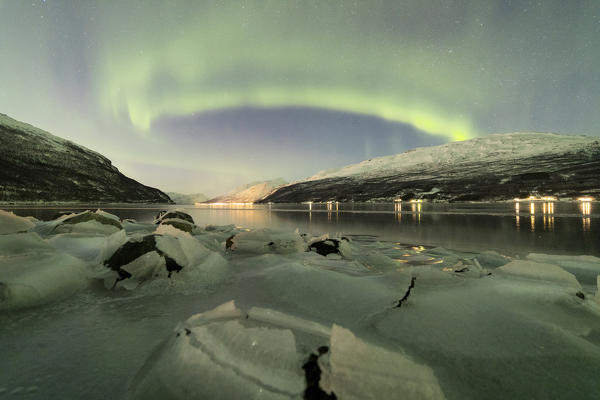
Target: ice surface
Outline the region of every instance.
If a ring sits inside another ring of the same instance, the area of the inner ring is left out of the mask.
[[[17,216],[13,213],[0,210],[0,235],[28,231],[36,225],[34,223],[26,218],[21,217]]]
[[[139,369],[129,389],[132,398],[302,398],[307,383],[303,364],[323,346],[330,348],[318,357],[322,389],[333,390],[338,399],[349,398],[566,398],[595,399],[600,397],[600,280],[596,258],[530,254],[525,261],[490,252],[474,253],[379,241],[376,237],[352,236],[347,242],[338,234],[304,238],[294,231],[250,230],[230,225],[199,228],[191,234],[173,226],[124,222],[124,229],[113,232],[53,232],[53,226],[61,224],[65,217],[51,223],[40,222],[29,232],[0,235],[0,308],[10,309],[44,303],[79,292],[59,303],[0,314],[0,342],[12,350],[0,362],[0,393],[36,385],[40,389],[31,398],[123,398],[128,384]],[[120,275],[103,264],[125,240],[133,241],[156,234],[156,246],[120,267],[135,277],[119,281],[116,286],[127,290],[104,290],[99,283],[87,284],[89,274],[107,281],[107,289],[113,288]],[[318,238],[340,238],[340,254],[335,258],[305,251],[305,245]],[[237,233],[248,250],[226,250],[226,240]],[[184,267],[169,277],[164,254]],[[69,368],[79,362],[84,353],[88,362]],[[203,308],[209,311],[185,318]],[[167,342],[152,350],[168,334]],[[179,320],[175,333],[169,333]]]

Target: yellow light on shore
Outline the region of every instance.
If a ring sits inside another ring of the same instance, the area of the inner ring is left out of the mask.
[[[212,203],[195,203],[195,205],[201,205],[218,206],[237,205],[242,205],[246,206],[255,204],[252,202],[216,202]]]
[[[592,197],[581,197],[577,199],[578,201],[583,202],[590,202],[594,200],[594,198]]]
[[[410,200],[410,203],[421,203],[424,201],[421,199],[414,199]]]

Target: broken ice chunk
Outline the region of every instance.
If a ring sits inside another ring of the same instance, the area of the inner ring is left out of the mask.
[[[574,275],[555,265],[522,260],[515,260],[495,270],[497,271],[506,274],[524,278],[549,282],[555,283],[567,287],[576,289],[580,292],[581,286]]]
[[[320,364],[323,373],[320,385],[323,390],[328,393],[334,393],[338,399],[391,399],[396,398],[419,399],[445,399],[444,395],[438,382],[432,370],[428,366],[416,363],[401,353],[390,351],[378,346],[367,343],[358,338],[349,330],[334,324],[331,333],[331,342],[329,358],[325,358]]]
[[[229,302],[211,311],[194,316],[179,326],[177,332],[148,359],[133,381],[129,389],[130,399],[166,399],[281,399],[300,398],[304,387],[304,379],[301,367],[304,356],[297,351],[296,338],[290,329],[256,321]]]
[[[51,221],[46,224],[50,229],[49,233],[53,234],[64,233],[104,234],[109,235],[123,229],[118,217],[99,210],[97,212],[85,211],[81,213],[70,215],[55,221]]]
[[[496,268],[508,264],[511,260],[510,258],[502,255],[494,251],[486,251],[477,255],[476,259],[480,264],[484,268]]]
[[[55,251],[54,247],[40,237],[37,233],[30,232],[28,233],[21,233],[0,235],[0,256],[35,254],[46,253],[52,253]]]
[[[75,233],[67,233],[51,236],[47,241],[57,249],[85,261],[96,264],[101,263],[109,257],[127,240],[125,230],[120,230],[110,235],[89,234]]]
[[[576,256],[554,255],[532,253],[527,256],[528,260],[556,265],[575,275],[582,284],[593,286],[596,282],[596,277],[600,272],[600,258],[592,256]]]
[[[45,303],[68,296],[85,285],[87,281],[85,266],[83,262],[69,255],[55,252],[44,252],[38,253],[26,253],[0,257],[0,309],[8,309],[26,307]]]

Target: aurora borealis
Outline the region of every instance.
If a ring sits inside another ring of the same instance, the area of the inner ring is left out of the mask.
[[[87,146],[109,157],[124,172],[146,184],[170,191],[219,193],[249,181],[274,178],[299,179],[321,170],[422,146],[499,132],[530,131],[600,135],[600,3],[596,1],[322,1],[85,1],[0,0],[0,111]]]

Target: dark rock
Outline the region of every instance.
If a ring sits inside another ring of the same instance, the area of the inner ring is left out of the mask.
[[[129,241],[122,245],[109,259],[104,262],[104,265],[114,271],[118,272],[120,279],[126,279],[131,277],[131,274],[121,268],[147,253],[155,251],[165,259],[166,268],[170,277],[171,272],[178,272],[184,268],[175,261],[175,260],[165,254],[157,248],[156,241],[156,237],[161,235],[151,234],[143,237],[141,241]]]
[[[122,245],[109,259],[104,262],[105,266],[113,270],[118,272],[123,279],[132,276],[127,272],[119,268],[125,266],[139,257],[149,252],[157,250],[155,235],[151,234],[143,237],[141,241],[129,241]]]
[[[327,394],[319,385],[322,372],[319,366],[318,361],[319,357],[328,352],[329,348],[326,346],[321,346],[316,353],[311,353],[306,362],[302,367],[305,373],[306,386],[303,397],[306,400],[328,400],[337,399],[335,393]]]
[[[340,244],[340,240],[336,239],[324,239],[326,240],[318,241],[314,242],[309,245],[309,251],[315,251],[319,254],[323,256],[327,256],[329,254],[340,254],[339,249]]]
[[[236,235],[231,235],[226,241],[226,249],[232,250],[231,249],[234,243],[233,239],[234,239]]]

